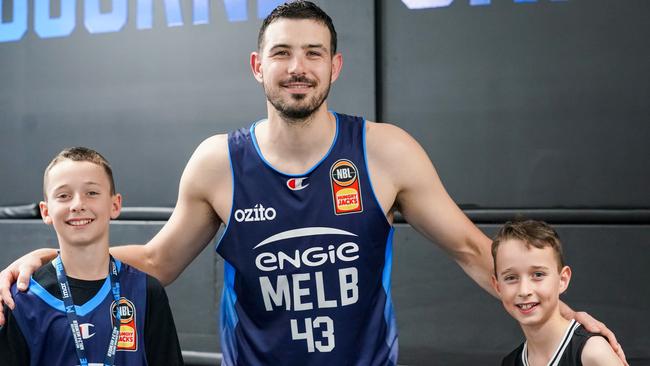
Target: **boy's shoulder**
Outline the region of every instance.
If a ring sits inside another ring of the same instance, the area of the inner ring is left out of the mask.
[[[148,293],[155,292],[164,292],[164,288],[158,279],[134,267],[122,262],[121,264],[121,268],[120,272],[125,272],[132,275],[139,276],[144,276],[146,279],[146,289]]]
[[[576,348],[578,356],[580,355],[586,343],[590,338],[595,337],[602,337],[602,335],[595,333],[590,332],[583,327],[585,326],[580,325],[576,328],[571,341],[572,345]]]
[[[24,297],[35,292],[34,283],[38,284],[42,288],[54,296],[60,297],[60,289],[56,277],[56,273],[54,268],[49,261],[48,263],[40,267],[32,276],[30,280],[31,283],[27,292],[18,291],[15,282],[11,287],[12,296]]]

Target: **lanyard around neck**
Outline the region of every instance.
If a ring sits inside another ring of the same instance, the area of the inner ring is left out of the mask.
[[[88,360],[86,356],[85,349],[79,326],[78,318],[73,300],[71,291],[60,255],[54,259],[53,264],[56,270],[57,279],[60,287],[67,317],[74,341],[76,352],[81,366],[88,366]],[[121,319],[121,315],[118,307],[115,315],[116,319],[112,332],[110,341],[104,363],[105,366],[112,366],[114,362],[119,335]],[[120,295],[120,286],[118,278],[118,270],[114,258],[110,256],[109,267],[109,275],[113,297],[117,305],[119,305]]]

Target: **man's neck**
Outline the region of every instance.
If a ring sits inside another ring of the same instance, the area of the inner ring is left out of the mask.
[[[97,243],[83,246],[61,246],[60,255],[67,276],[77,279],[86,280],[98,280],[106,278],[108,274],[109,258],[108,244]]]
[[[558,309],[547,321],[540,325],[530,326],[521,326],[526,337],[528,352],[528,360],[531,365],[541,365],[545,366],[553,355],[562,339],[570,323],[570,321],[562,317]]]
[[[336,132],[336,117],[328,111],[325,102],[321,107],[305,120],[301,121],[286,121],[273,109],[269,111],[269,118],[256,126],[255,131],[257,142],[265,159],[278,170],[291,174],[302,174],[322,159],[332,145]]]

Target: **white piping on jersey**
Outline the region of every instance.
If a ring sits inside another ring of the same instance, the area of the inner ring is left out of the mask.
[[[570,323],[558,347],[554,353],[552,358],[548,362],[547,366],[558,366],[562,355],[566,349],[575,331],[580,325],[580,323],[576,322],[574,318]],[[528,360],[528,356],[527,341],[526,341],[523,348],[522,355],[522,362],[524,366],[530,366]]]
[[[282,232],[274,235],[264,240],[255,246],[253,249],[256,249],[264,245],[277,241],[294,238],[301,237],[317,235],[341,235],[356,236],[358,235],[342,230],[333,228],[325,227],[305,227],[307,228],[294,229]]]

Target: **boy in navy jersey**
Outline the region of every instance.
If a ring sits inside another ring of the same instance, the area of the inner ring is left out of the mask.
[[[43,221],[55,229],[60,249],[59,254],[50,264],[44,266],[32,276],[29,292],[18,294],[14,285],[12,292],[19,306],[12,312],[6,307],[7,323],[0,330],[0,364],[5,365],[59,365],[64,366],[83,365],[179,365],[183,363],[175,327],[164,289],[154,278],[114,259],[109,254],[109,221],[118,217],[121,209],[121,196],[115,192],[111,168],[107,161],[98,153],[90,149],[79,147],[62,150],[51,162],[44,172],[44,200],[39,204]]]
[[[495,272],[492,278],[492,284],[499,295],[507,312],[519,322],[526,338],[525,342],[503,359],[502,366],[517,366],[540,365],[563,366],[583,365],[588,366],[617,366],[622,364],[605,339],[598,335],[587,331],[574,320],[568,320],[561,316],[559,308],[559,295],[567,289],[571,276],[571,268],[565,266],[561,244],[557,234],[547,223],[531,220],[516,222],[508,222],[498,232],[492,244],[492,255],[494,260]]]

